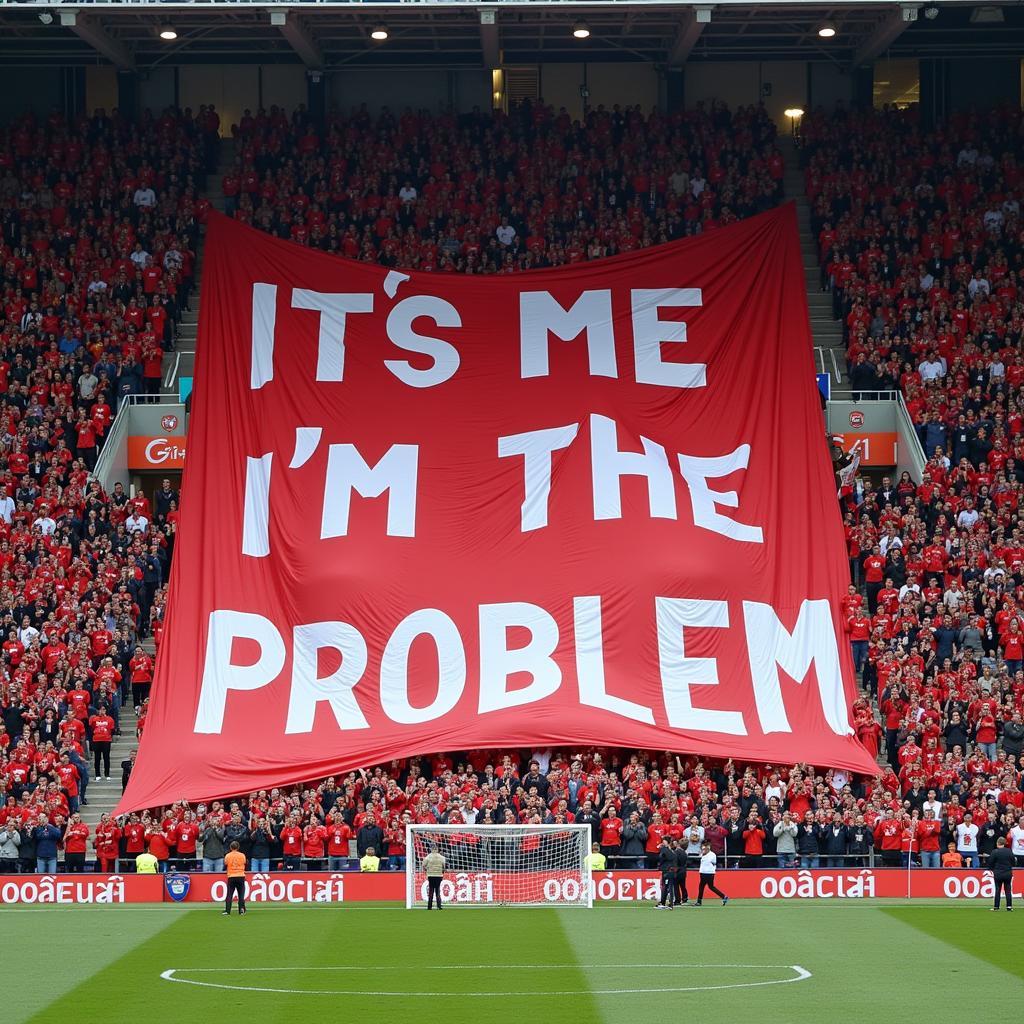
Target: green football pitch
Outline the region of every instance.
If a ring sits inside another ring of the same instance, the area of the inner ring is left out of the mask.
[[[1024,909],[994,914],[982,903],[906,904],[824,901],[794,903],[739,901],[657,912],[649,904],[599,905],[592,909],[447,909],[439,914],[387,905],[253,905],[245,917],[222,917],[218,906],[7,908],[0,910],[5,942],[0,968],[3,1023],[64,1022],[107,1024],[150,1019],[292,1022],[300,1019],[414,1021],[420,1024],[503,1024],[521,1019],[549,1023],[769,1019],[787,1022],[896,1019],[905,1024],[936,1021],[959,1000],[987,1020],[1019,1018],[1024,1001]]]

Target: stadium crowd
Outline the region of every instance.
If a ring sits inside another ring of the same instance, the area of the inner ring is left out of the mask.
[[[506,114],[476,112],[460,116],[384,111],[374,118],[364,108],[347,117],[331,113],[320,131],[301,108],[290,119],[279,108],[245,114],[236,129],[236,165],[221,181],[229,212],[241,220],[285,238],[352,258],[406,268],[484,273],[557,266],[625,252],[724,225],[774,206],[782,199],[783,160],[774,144],[776,129],[764,109],[751,107],[732,112],[722,104],[671,114],[644,114],[636,107],[590,110],[582,124],[544,104],[525,102]]]
[[[167,486],[156,495],[155,508],[144,494],[129,496],[119,484],[107,495],[91,475],[113,417],[125,396],[157,392],[164,353],[172,348],[181,313],[190,299],[198,234],[209,205],[199,195],[216,126],[206,108],[198,116],[170,111],[134,122],[101,113],[71,122],[56,112],[43,119],[27,113],[0,129],[0,505],[0,785],[4,859],[16,845],[21,859],[35,849],[42,867],[51,868],[59,844],[69,869],[81,868],[87,850],[77,812],[90,780],[110,778],[110,746],[120,731],[120,709],[129,698],[142,709],[152,677],[153,659],[138,643],[150,634],[159,642],[167,576],[173,554],[178,495]]]
[[[1020,113],[956,121],[928,135],[903,113],[809,115],[804,126],[804,156],[827,287],[849,332],[851,377],[861,390],[903,388],[931,458],[924,481],[858,478],[843,502],[853,582],[843,607],[862,692],[852,711],[859,738],[883,763],[875,780],[795,766],[712,762],[666,753],[615,750],[466,752],[394,762],[306,785],[191,806],[184,802],[88,828],[76,815],[92,772],[110,778],[109,749],[126,698],[143,711],[153,661],[136,643],[150,631],[159,640],[178,496],[166,486],[155,499],[103,493],[87,474],[125,381],[134,392],[143,350],[172,345],[175,314],[187,303],[198,233],[207,208],[197,186],[211,160],[215,113],[205,110],[130,123],[102,116],[74,124],[21,118],[0,137],[4,238],[4,434],[0,504],[0,606],[5,634],[0,687],[0,870],[53,871],[60,855],[69,869],[124,870],[145,849],[162,864],[221,871],[224,850],[237,840],[256,870],[351,866],[372,847],[393,870],[404,863],[404,823],[577,822],[588,824],[612,866],[653,865],[661,835],[680,837],[694,855],[705,838],[728,866],[978,865],[1004,835],[1024,864],[1024,530],[1019,521],[1024,419],[1016,390],[1024,380],[1017,298],[1019,212],[1014,195]],[[717,107],[669,115],[597,109],[580,125],[541,105],[524,105],[507,116],[331,115],[321,133],[304,112],[258,111],[237,125],[237,165],[221,183],[233,215],[287,238],[353,257],[420,269],[500,272],[594,258],[716,227],[777,203],[784,171],[765,112]],[[97,424],[91,447],[75,425],[84,419]]]

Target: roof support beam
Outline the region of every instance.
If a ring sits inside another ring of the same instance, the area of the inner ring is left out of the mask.
[[[667,63],[671,67],[678,67],[684,64],[693,50],[707,22],[698,20],[694,9],[689,9],[683,14],[676,37],[669,51]]]
[[[309,69],[319,70],[324,67],[324,58],[319,46],[309,33],[305,24],[291,12],[279,9],[270,9],[271,24],[276,26],[298,56]]]
[[[123,43],[108,34],[97,19],[74,10],[68,11],[60,11],[61,25],[70,29],[80,38],[121,70],[135,70],[135,62],[131,53]]]
[[[500,67],[501,62],[500,36],[496,10],[484,9],[479,12],[479,29],[483,63],[485,67],[492,70]]]
[[[854,57],[854,66],[860,66],[870,63],[887,50],[892,44],[917,18],[919,5],[915,3],[902,3],[894,8],[859,46]]]

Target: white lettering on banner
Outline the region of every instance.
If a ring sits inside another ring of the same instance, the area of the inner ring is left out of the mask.
[[[418,724],[442,718],[462,700],[467,678],[465,645],[455,622],[441,610],[427,608],[412,612],[397,625],[383,648],[380,672],[380,707],[386,716],[398,724]],[[545,608],[525,602],[478,605],[480,666],[478,708],[481,713],[542,701],[558,691],[563,676],[553,654],[559,643],[558,621]],[[292,668],[286,734],[305,733],[313,730],[317,703],[328,701],[340,730],[368,728],[355,691],[369,661],[365,639],[355,626],[341,621],[296,625],[292,631]],[[745,603],[746,640],[763,731],[788,729],[776,667],[780,665],[798,680],[816,663],[825,716],[835,729],[836,704],[845,715],[834,636],[807,638],[806,632],[823,628],[813,602],[806,602],[793,637],[782,628],[770,606]],[[204,666],[195,723],[195,733],[221,733],[229,691],[255,691],[275,681],[288,658],[285,643],[275,624],[259,614],[219,609],[210,613]],[[655,597],[655,616],[663,699],[670,728],[743,735],[748,733],[740,711],[694,708],[689,688],[719,684],[715,658],[689,658],[685,652],[685,628],[728,628],[729,620],[725,602]],[[574,640],[580,703],[650,724],[655,718],[651,708],[607,693],[605,686],[600,599],[595,596],[573,597]],[[426,707],[413,707],[409,694],[409,657],[412,644],[421,635],[431,637],[437,649],[439,672],[437,693]],[[260,656],[250,665],[234,665],[231,660],[235,637],[256,642]],[[317,677],[317,651],[331,647],[343,655],[340,667],[325,678]],[[507,629],[519,625],[531,631],[525,647],[508,649]],[[508,677],[515,672],[530,672],[532,680],[526,688],[507,690]],[[825,684],[839,687],[835,701]]]
[[[521,508],[521,532],[526,532],[547,526],[552,469],[552,455],[554,451],[566,449],[576,437],[579,427],[578,422],[564,426],[530,431],[498,438],[498,454],[500,458],[522,455],[524,459],[524,498]]]
[[[483,605],[479,606],[479,648],[480,668],[478,709],[481,714],[529,704],[549,696],[558,691],[562,678],[561,670],[552,656],[558,645],[559,635],[557,622],[548,612],[536,605],[522,602]],[[530,639],[526,646],[514,649],[508,649],[508,628],[517,626],[530,630]],[[507,689],[508,677],[519,672],[527,673],[532,677],[529,684],[511,691]]]
[[[549,333],[564,341],[571,341],[586,332],[590,376],[618,377],[610,290],[583,291],[568,311],[547,291],[520,292],[520,322],[521,375],[524,379],[549,375]]]
[[[326,293],[296,288],[292,294],[292,308],[315,311],[320,313],[316,381],[321,382],[341,382],[344,378],[344,369],[346,318],[349,313],[369,313],[373,311],[373,293]]]
[[[363,675],[367,664],[367,647],[363,636],[349,623],[335,621],[296,626],[293,633],[293,665],[287,724],[284,731],[288,734],[312,732],[318,702],[328,702],[340,729],[362,729],[370,727],[356,701],[353,690]],[[341,654],[341,662],[338,668],[328,676],[318,677],[318,652],[330,648]]]
[[[44,875],[32,880],[6,882],[0,886],[0,904],[34,903],[47,904],[90,904],[125,903],[124,877],[119,875],[103,876],[81,881],[58,878],[52,875]]]
[[[621,451],[618,446],[618,424],[604,415],[592,414],[589,419],[591,439],[591,465],[595,521],[622,518],[621,477],[633,475],[647,479],[649,514],[656,518],[677,519],[674,476],[665,448],[649,438],[638,436],[643,452]],[[737,491],[714,491],[708,485],[709,480],[727,476],[748,466],[751,446],[741,445],[731,453],[715,457],[677,456],[681,475],[689,488],[694,525],[740,542],[763,543],[762,527],[742,523],[721,514],[716,506],[739,508]],[[552,478],[552,452],[569,449],[578,434],[579,423],[498,437],[498,458],[522,455],[524,459],[524,500],[521,507],[521,532],[547,527]]]
[[[604,667],[601,604],[599,596],[585,596],[573,598],[576,668],[580,702],[585,705],[600,708],[622,716],[653,725],[655,721],[653,709],[607,692]]]
[[[820,898],[872,898],[875,894],[875,873],[868,868],[857,872],[828,874],[824,872],[799,871],[794,875],[764,875],[760,882],[760,896],[767,899]]]
[[[269,497],[273,458],[273,453],[268,453],[258,457],[246,457],[246,469],[244,495],[242,540],[242,554],[252,557],[267,557],[270,553],[269,526]]]
[[[815,670],[820,701],[826,722],[835,734],[843,736],[853,734],[849,720],[831,609],[828,600],[804,600],[801,605],[792,635],[787,631],[770,605],[756,602],[743,602],[744,619],[751,676],[761,728],[764,733],[792,731],[785,708],[779,676],[780,668],[800,685],[813,665]]]
[[[457,348],[442,339],[418,334],[413,328],[414,321],[421,317],[433,319],[437,326],[455,328],[462,327],[461,316],[452,304],[436,296],[421,295],[405,299],[397,303],[389,313],[386,325],[387,335],[394,344],[408,351],[428,355],[435,361],[429,370],[416,369],[406,360],[386,360],[384,365],[402,382],[412,387],[425,388],[439,385],[454,376],[461,362]]]
[[[747,735],[742,712],[694,708],[689,687],[718,685],[717,658],[688,658],[685,654],[685,628],[724,628],[729,626],[727,602],[674,599],[659,597],[655,599],[660,671],[667,716],[670,727],[739,735]]]
[[[991,899],[995,893],[995,885],[992,872],[985,870],[980,878],[970,875],[948,874],[943,881],[943,894],[949,898],[964,898],[971,899],[980,898]],[[1016,891],[1011,884],[1012,895],[1014,899],[1024,899],[1024,893]]]
[[[419,445],[394,444],[371,469],[353,444],[331,444],[329,448],[321,527],[321,540],[347,535],[352,490],[364,497],[377,497],[388,491],[387,536],[415,537],[418,460]]]
[[[490,872],[457,872],[453,878],[445,878],[441,884],[441,895],[444,902],[459,903],[491,903],[495,900],[494,875]],[[428,901],[428,883],[424,875],[419,888],[421,901]]]
[[[328,877],[309,877],[289,879],[262,873],[255,873],[245,882],[245,895],[247,900],[256,903],[344,902],[344,877],[340,874],[332,874]],[[227,886],[224,880],[220,879],[212,883],[210,890],[210,899],[214,902],[221,902],[226,898]]]
[[[662,358],[662,345],[669,343],[687,343],[687,324],[681,321],[664,321],[659,318],[659,309],[665,307],[702,307],[702,290],[697,288],[671,288],[666,289],[635,289],[631,291],[631,298],[636,380],[641,383],[682,388],[702,388],[706,386],[706,364],[696,363],[665,362]]]
[[[760,527],[743,524],[719,513],[716,506],[721,505],[734,509],[739,507],[739,499],[736,491],[713,491],[708,487],[707,480],[724,477],[738,470],[747,468],[750,454],[750,445],[744,444],[727,455],[708,458],[679,454],[678,459],[681,473],[689,487],[694,524],[699,527],[713,531],[737,541],[763,544],[763,533]]]
[[[590,421],[594,515],[595,520],[622,518],[620,478],[625,475],[645,476],[647,480],[649,508],[651,517],[676,519],[676,503],[673,476],[664,447],[643,436],[638,437],[644,453],[626,452],[618,450],[616,421],[602,415],[591,414]]]
[[[273,379],[274,366],[273,361],[275,340],[276,318],[277,286],[265,283],[253,283],[252,290],[251,363],[250,372],[250,390],[257,390]]]
[[[421,609],[403,619],[388,640],[383,653],[380,671],[380,696],[382,709],[391,720],[400,724],[417,724],[433,720],[446,714],[456,706],[464,690],[467,672],[464,646],[456,625],[448,615],[436,609]],[[417,708],[410,703],[408,669],[409,653],[413,640],[421,635],[430,635],[435,642],[438,656],[438,689],[434,699],[427,707]]]
[[[230,610],[215,610],[210,613],[203,675],[194,729],[195,734],[218,733],[222,731],[227,695],[230,690],[250,691],[262,688],[274,680],[282,670],[286,656],[285,645],[279,632],[271,621],[257,614]],[[239,666],[232,663],[232,648],[235,637],[254,641],[259,645],[260,655],[253,665]]]

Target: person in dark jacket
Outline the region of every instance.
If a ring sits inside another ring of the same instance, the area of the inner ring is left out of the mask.
[[[20,831],[21,835],[20,856],[20,873],[27,874],[34,872],[36,868],[36,845],[34,828],[22,828]]]
[[[995,885],[994,902],[993,910],[999,911],[1001,892],[1005,892],[1007,912],[1012,910],[1013,857],[1004,837],[1000,836],[997,841],[996,847],[989,859],[989,866],[992,871]]]
[[[661,897],[656,907],[672,909],[675,903],[676,890],[675,886],[677,865],[676,856],[668,836],[663,836],[658,855],[658,869],[661,874]]]
[[[1004,723],[1001,741],[1002,746],[1011,761],[1016,761],[1024,749],[1024,724],[1020,711],[1015,711],[1010,722]]]
[[[248,856],[250,841],[250,833],[243,821],[241,812],[237,811],[232,815],[232,821],[223,829],[222,844],[225,849],[230,849],[231,842],[238,842],[240,850]]]
[[[688,895],[686,885],[686,878],[688,863],[685,841],[679,840],[673,840],[673,850],[675,855],[676,865],[674,900],[676,905],[684,905],[688,903]]]
[[[640,819],[638,812],[633,811],[622,830],[620,853],[620,866],[628,868],[633,867],[640,869],[643,865],[648,831],[646,827]]]
[[[734,805],[730,810],[729,816],[723,824],[726,832],[725,841],[725,855],[737,862],[739,857],[743,856],[744,846],[744,839],[743,834],[747,826],[745,819],[740,817],[740,808]]]
[[[601,817],[594,808],[590,800],[586,800],[583,805],[582,809],[576,812],[575,823],[589,825],[591,830],[591,842],[598,842],[600,839]]]
[[[274,840],[274,833],[272,827],[264,817],[256,820],[250,832],[250,867],[253,872],[270,872],[271,846]]]
[[[825,867],[841,868],[846,866],[846,857],[848,842],[848,828],[843,822],[842,817],[838,811],[833,813],[833,821],[825,827],[822,838],[822,848],[825,855],[824,862]]]
[[[366,854],[367,849],[373,847],[376,851],[384,848],[384,837],[383,832],[372,815],[368,815],[364,824],[358,831],[356,836],[357,848],[357,854],[360,859]]]
[[[202,871],[207,872],[214,872],[218,873],[224,871],[224,857],[225,853],[224,838],[224,828],[215,820],[214,815],[209,814],[202,825],[199,838],[202,845]]]
[[[944,735],[947,750],[952,750],[954,746],[959,745],[963,751],[967,750],[968,733],[959,711],[952,711],[950,720],[944,731]]]
[[[820,851],[819,840],[821,832],[820,827],[814,819],[812,811],[806,811],[803,823],[799,824],[797,839],[797,850],[802,868],[818,868],[820,863]]]
[[[851,867],[866,867],[867,858],[873,847],[874,839],[872,830],[868,827],[862,815],[858,815],[853,825],[848,828],[847,839],[847,850],[851,856],[847,859]]]
[[[54,874],[57,870],[57,855],[58,845],[61,839],[61,830],[56,826],[47,822],[41,815],[33,832],[36,849],[36,872]]]

